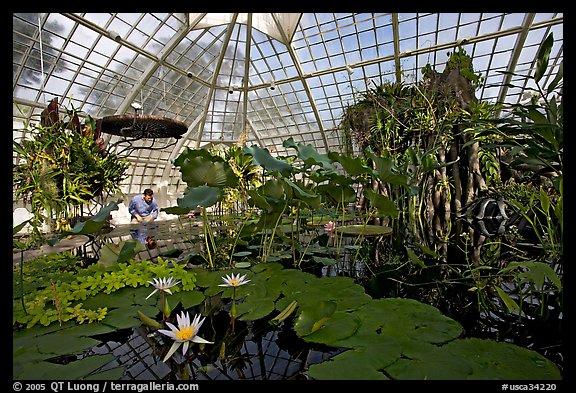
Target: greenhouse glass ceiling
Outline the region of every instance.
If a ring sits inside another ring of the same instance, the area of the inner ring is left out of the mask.
[[[55,96],[61,105],[78,110],[96,119],[134,113],[163,117],[183,123],[186,128],[180,138],[165,148],[138,149],[151,143],[145,138],[137,140],[128,157],[131,163],[123,193],[138,194],[143,188],[165,186],[169,195],[179,195],[186,186],[180,182],[180,172],[171,162],[187,147],[193,148],[235,144],[239,141],[266,148],[274,154],[287,154],[282,142],[291,136],[296,143],[311,144],[320,152],[339,151],[341,144],[339,126],[346,107],[354,103],[369,89],[386,82],[414,83],[422,79],[422,68],[428,64],[438,72],[443,71],[450,52],[461,46],[473,60],[474,70],[486,79],[475,95],[479,100],[511,104],[530,99],[524,76],[534,72],[536,55],[544,39],[552,32],[554,39],[546,81],[554,78],[563,58],[563,13],[555,13],[187,13],[14,13],[13,21],[13,140],[27,137],[26,125],[39,121],[39,114]],[[118,142],[120,135],[105,134],[107,144]],[[13,162],[19,160],[14,151]]]

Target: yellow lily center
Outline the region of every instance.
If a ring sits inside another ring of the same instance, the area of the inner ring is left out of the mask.
[[[239,280],[235,279],[231,279],[230,281],[230,285],[234,286],[238,286],[239,282]]]
[[[194,337],[195,333],[195,329],[192,325],[188,327],[182,328],[178,330],[175,334],[176,338],[183,341],[187,341]]]

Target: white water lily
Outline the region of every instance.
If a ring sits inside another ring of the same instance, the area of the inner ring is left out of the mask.
[[[190,341],[203,344],[213,344],[213,342],[208,341],[198,336],[197,335],[199,330],[205,319],[205,317],[200,320],[201,314],[196,314],[191,324],[189,314],[182,311],[177,317],[178,328],[169,322],[166,322],[167,326],[172,330],[159,329],[158,332],[168,336],[175,341],[162,362],[166,362],[170,358],[182,344],[184,344],[182,353],[185,355],[188,349]]]
[[[231,276],[227,275],[225,276],[227,277],[222,277],[225,283],[223,284],[219,284],[219,286],[226,286],[237,287],[246,284],[252,280],[246,280],[246,275],[240,276],[239,272],[236,277],[232,272]]]
[[[153,281],[148,281],[148,284],[149,283],[155,287],[154,291],[148,295],[147,299],[149,298],[155,293],[159,290],[163,292],[168,292],[171,296],[172,294],[169,288],[173,287],[179,283],[181,282],[179,281],[173,282],[173,277],[168,277],[170,278],[153,279]]]

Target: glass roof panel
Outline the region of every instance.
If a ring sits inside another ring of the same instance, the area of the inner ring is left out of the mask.
[[[534,59],[544,38],[553,31],[555,41],[550,57],[550,72],[543,77],[548,81],[557,73],[563,57],[563,13],[317,13],[206,13],[13,13],[13,100],[14,138],[26,137],[25,122],[38,120],[38,114],[54,96],[96,118],[133,112],[131,103],[139,102],[143,113],[184,121],[189,131],[166,151],[137,149],[131,153],[134,177],[127,181],[126,192],[135,193],[150,182],[168,184],[168,193],[175,193],[185,185],[178,182],[179,172],[169,164],[184,148],[235,142],[247,130],[247,145],[255,144],[286,155],[281,142],[291,135],[299,143],[310,143],[321,151],[338,150],[340,144],[338,127],[346,107],[367,90],[388,81],[410,83],[421,80],[423,67],[428,63],[437,71],[443,71],[450,53],[459,45],[472,57],[475,71],[485,77],[484,85],[475,92],[478,99],[496,102],[514,103],[524,99],[524,89],[530,87],[522,77],[535,71]],[[107,143],[114,143],[119,137],[107,135]],[[144,146],[151,142],[143,139],[135,145]]]

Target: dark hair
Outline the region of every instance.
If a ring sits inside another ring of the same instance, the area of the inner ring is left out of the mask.
[[[148,196],[152,196],[153,194],[153,190],[148,188],[146,189],[144,189],[143,194]]]

